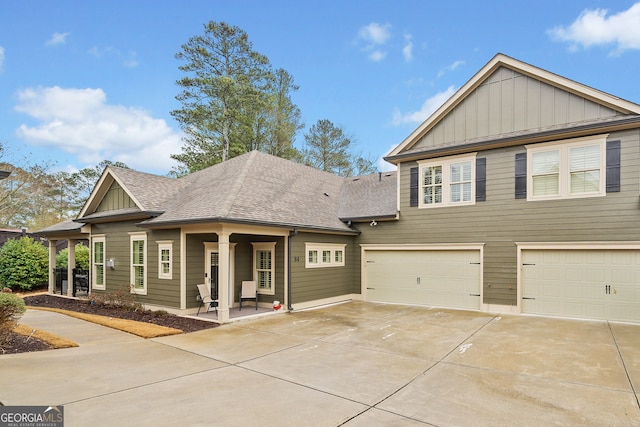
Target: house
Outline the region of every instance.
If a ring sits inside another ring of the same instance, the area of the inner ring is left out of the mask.
[[[167,178],[115,167],[106,168],[76,220],[60,224],[41,231],[52,243],[60,239],[90,237],[92,258],[90,275],[92,293],[126,288],[137,294],[137,300],[148,305],[185,313],[195,312],[200,305],[196,284],[208,283],[219,301],[218,316],[220,321],[228,321],[229,307],[237,306],[242,281],[253,280],[257,281],[260,304],[271,307],[274,301],[282,301],[286,307],[296,308],[357,298],[360,293],[360,252],[356,239],[359,233],[352,225],[357,222],[383,221],[396,218],[396,178],[393,172],[347,179],[277,157],[254,151],[179,179]]]
[[[143,303],[189,313],[198,309],[196,283],[209,283],[220,299],[219,320],[227,321],[230,307],[236,306],[242,280],[257,280],[261,306],[279,300],[292,310],[351,299],[487,311],[640,322],[640,229],[640,106],[514,59],[499,53],[385,158],[397,166],[397,172],[345,179],[254,151],[183,178],[170,179],[112,167],[106,169],[76,220],[40,231],[51,240],[90,237],[92,252],[92,293],[129,285]]]

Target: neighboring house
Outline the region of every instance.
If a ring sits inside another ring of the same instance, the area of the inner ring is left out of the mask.
[[[499,54],[386,157],[399,171],[346,179],[254,151],[177,180],[108,167],[74,224],[64,224],[41,231],[51,240],[90,236],[93,256],[91,280],[93,293],[130,285],[143,303],[193,313],[198,307],[196,283],[210,283],[220,298],[219,320],[227,321],[229,307],[236,305],[241,280],[258,280],[261,305],[277,300],[294,309],[351,299],[511,313],[521,313],[640,322],[640,229],[640,106]]]
[[[34,233],[29,232],[25,229],[0,229],[0,247],[4,245],[7,240],[18,239],[22,237],[29,237],[39,242],[44,240],[42,237]]]

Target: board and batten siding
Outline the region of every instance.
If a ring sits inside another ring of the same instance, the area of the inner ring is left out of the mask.
[[[138,207],[135,203],[117,182],[113,182],[101,201],[95,212],[103,212],[121,209],[132,208]]]
[[[484,137],[534,129],[541,129],[551,126],[563,125],[614,116],[618,115],[614,110],[531,77],[522,74],[505,67],[500,67],[439,122],[411,148],[426,148]]]
[[[159,306],[174,307],[179,307],[179,294],[180,290],[179,283],[180,272],[179,268],[179,230],[160,230],[156,231],[147,231],[147,241],[145,253],[146,263],[147,295],[136,294],[134,299],[138,302]],[[129,292],[131,281],[130,271],[131,267],[131,249],[130,232],[140,233],[145,231],[135,225],[138,221],[127,221],[114,223],[95,224],[91,225],[91,235],[105,235],[106,259],[115,259],[115,269],[105,269],[106,290],[91,290],[97,293],[103,292],[110,293],[117,291]],[[173,240],[173,257],[172,262],[173,276],[171,280],[158,278],[158,246],[157,241],[166,241]]]
[[[360,250],[356,248],[354,236],[347,236],[323,234],[315,234],[302,232],[291,238],[291,275],[292,303],[295,304],[337,297],[351,294],[360,293],[359,267],[360,263]],[[345,251],[345,266],[339,267],[305,268],[306,255],[305,248],[305,243],[325,243],[346,244]]]
[[[631,130],[609,134],[608,141],[619,140],[621,144],[621,192],[609,193],[604,196],[562,200],[530,201],[515,198],[515,153],[527,152],[524,145],[478,152],[477,156],[486,158],[486,201],[478,202],[474,205],[422,209],[409,206],[410,169],[418,164],[414,162],[401,163],[399,167],[400,185],[400,220],[395,222],[379,221],[376,227],[358,226],[363,232],[357,240],[362,244],[404,244],[477,243],[484,244],[483,295],[485,304],[517,305],[517,242],[592,242],[640,241],[640,201],[640,130]]]

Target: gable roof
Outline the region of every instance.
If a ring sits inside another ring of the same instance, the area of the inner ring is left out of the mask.
[[[153,213],[162,211],[166,202],[182,189],[182,183],[175,179],[136,171],[120,167],[108,166],[104,171],[77,217],[87,220],[116,215],[123,215],[136,213]],[[104,196],[114,182],[117,182],[135,204],[137,208],[122,209],[118,212],[98,212],[98,208]]]
[[[252,151],[184,177],[177,179],[163,177],[110,166],[106,169],[76,221],[81,222],[102,221],[118,219],[141,219],[139,225],[143,227],[162,227],[211,222],[228,222],[352,233],[356,232],[341,219],[396,217],[396,196],[395,173],[386,173],[378,184],[378,174],[362,178],[344,178],[307,166],[257,151]],[[100,202],[115,181],[137,206],[102,212],[97,211]]]
[[[609,125],[617,123],[621,124],[626,121],[637,123],[640,117],[640,105],[624,100],[523,62],[517,60],[502,54],[497,54],[452,96],[419,126],[401,143],[384,158],[393,163],[410,155],[412,151],[417,152],[432,151],[424,148],[420,149],[414,146],[477,90],[481,85],[485,83],[502,67],[523,76],[529,77],[544,84],[608,109],[612,112],[611,117],[597,117],[590,120],[586,120],[581,123],[562,126],[552,126],[536,129],[522,129],[513,132],[496,135],[488,135],[484,138],[467,139],[461,138],[449,145],[471,145],[489,140],[519,138],[528,133],[537,132],[546,132],[550,134],[564,130],[568,127],[584,127],[585,131],[590,128],[605,124]]]

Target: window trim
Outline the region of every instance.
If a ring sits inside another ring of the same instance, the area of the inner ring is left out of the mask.
[[[251,242],[253,249],[253,279],[256,283],[258,294],[271,295],[275,295],[276,281],[276,242]],[[257,251],[271,251],[271,269],[257,269]],[[260,285],[258,275],[259,271],[270,271],[271,275],[270,289],[260,288]]]
[[[474,205],[476,202],[476,185],[477,181],[476,172],[476,164],[477,152],[466,154],[418,161],[418,207],[428,209],[455,206],[463,206]],[[451,164],[470,163],[470,200],[466,201],[454,202],[451,201]],[[424,169],[437,166],[442,166],[442,202],[429,204],[424,202]]]
[[[600,135],[555,141],[530,145],[526,145],[527,153],[527,201],[553,200],[585,198],[590,197],[601,197],[606,195],[606,153],[607,146],[606,141],[608,134]],[[591,192],[571,193],[571,181],[570,158],[571,149],[576,148],[586,147],[589,146],[598,146],[600,158],[599,167],[599,189],[595,192]],[[558,151],[559,155],[558,190],[558,194],[535,196],[533,193],[533,158],[535,153]]]
[[[130,237],[130,252],[129,256],[130,264],[130,274],[131,292],[141,295],[147,295],[148,277],[148,273],[147,262],[148,256],[147,233],[129,233]],[[134,264],[133,259],[134,252],[133,251],[133,246],[135,241],[143,241],[143,264]],[[135,287],[135,267],[137,267],[142,265],[143,271],[143,286],[140,288]]]
[[[305,242],[305,268],[316,268],[339,267],[345,267],[346,249],[347,244],[329,243],[321,243]],[[311,252],[316,252],[315,262],[311,262],[310,255]],[[341,252],[342,256],[340,261],[336,260],[336,252]],[[329,252],[329,261],[325,262],[324,252]]]
[[[158,249],[158,278],[171,280],[173,273],[173,241],[157,241]],[[162,253],[164,249],[169,251],[168,269],[168,273],[164,273],[162,266],[164,261],[162,259]]]
[[[94,235],[91,239],[91,285],[92,289],[101,290],[106,290],[106,274],[107,270],[106,265],[106,235]],[[102,243],[102,258],[101,263],[97,263],[95,257],[95,243],[99,243],[98,242]],[[102,275],[103,283],[99,285],[95,282],[97,277],[96,268],[97,265],[102,265],[102,269],[103,273]]]

